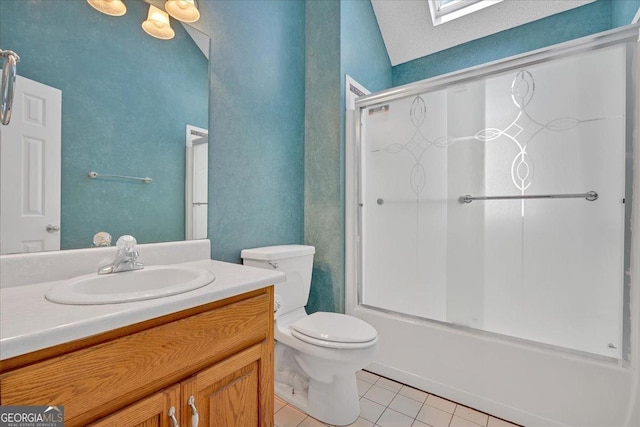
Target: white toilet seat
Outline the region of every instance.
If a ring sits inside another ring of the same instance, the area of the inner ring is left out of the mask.
[[[322,340],[307,336],[294,330],[291,330],[291,335],[296,338],[309,344],[315,345],[319,347],[331,348],[338,349],[360,349],[368,347],[374,345],[377,341],[377,337],[373,340],[368,342],[358,343],[347,343],[327,341]]]
[[[301,340],[311,344],[323,347],[345,349],[354,349],[365,348],[374,345],[377,341],[377,331],[369,324],[355,317],[338,313],[322,312],[317,312],[300,319],[290,325],[291,335]]]

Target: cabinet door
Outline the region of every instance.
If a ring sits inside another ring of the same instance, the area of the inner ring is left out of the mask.
[[[182,382],[182,410],[183,418],[182,425],[186,427],[192,427],[192,411],[187,402],[192,395],[195,399],[195,404],[199,417],[199,427],[260,426],[273,426],[273,389],[271,382],[272,372],[265,372],[274,368],[268,359],[270,353],[266,343],[253,346],[200,372],[190,379]]]
[[[89,425],[89,427],[175,427],[169,415],[170,408],[174,407],[176,420],[180,420],[180,409],[179,405],[180,399],[180,387],[177,383],[176,385],[154,394],[135,403],[96,422]]]

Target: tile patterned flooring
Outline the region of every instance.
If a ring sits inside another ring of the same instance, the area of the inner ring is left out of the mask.
[[[363,370],[357,373],[358,393],[360,397],[360,417],[349,427],[517,427],[516,425],[417,389],[402,384]],[[275,397],[275,427],[327,427],[328,425],[308,416],[299,409]]]

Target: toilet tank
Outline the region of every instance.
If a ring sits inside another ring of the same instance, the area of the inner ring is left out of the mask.
[[[275,285],[276,302],[282,303],[277,313],[279,316],[295,309],[304,307],[307,303],[309,295],[313,262],[313,257],[315,250],[314,246],[296,245],[281,245],[242,250],[241,255],[244,265],[285,272],[286,281]]]

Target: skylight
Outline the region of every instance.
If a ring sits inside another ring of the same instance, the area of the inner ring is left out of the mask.
[[[439,25],[452,20],[480,10],[484,8],[501,2],[503,0],[428,0],[431,15],[434,26]]]

